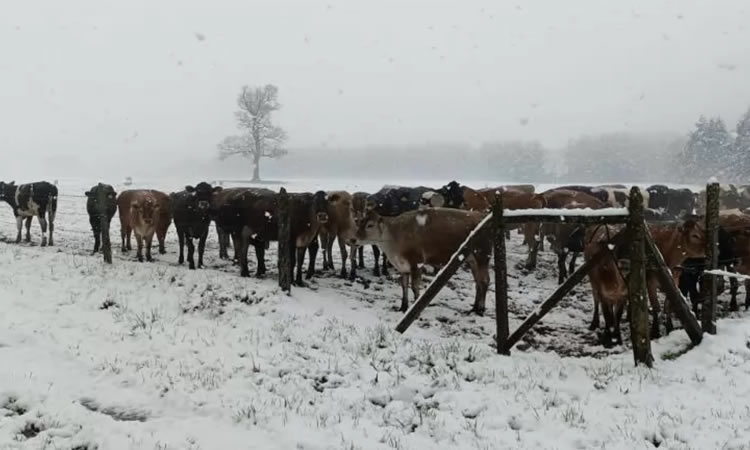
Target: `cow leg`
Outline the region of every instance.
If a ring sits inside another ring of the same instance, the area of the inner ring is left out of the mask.
[[[568,275],[570,275],[575,272],[576,265],[576,261],[579,255],[579,252],[571,252],[571,259],[568,268]]]
[[[38,219],[42,233],[41,245],[42,247],[46,247],[48,242],[47,233],[48,223],[46,219],[43,215],[38,215]],[[31,220],[30,218],[28,224],[30,225]]]
[[[234,257],[238,259],[238,263],[240,267],[240,273],[241,277],[249,277],[248,258],[248,252],[250,240],[249,233],[241,232],[243,233],[233,233],[233,241],[235,245],[235,252]],[[257,270],[260,271],[260,265]],[[262,275],[258,274],[256,275],[260,277]]]
[[[612,306],[609,302],[603,302],[601,305],[602,314],[604,317],[605,327],[604,331],[602,335],[602,343],[605,348],[611,348],[615,339],[615,324],[614,312]]]
[[[327,256],[328,266],[329,270],[335,270],[335,266],[333,262],[332,251],[335,238],[336,240],[336,235],[329,233],[327,236],[327,241],[325,247]]]
[[[18,234],[17,235],[16,243],[20,243],[22,239],[22,231],[24,218],[21,216],[17,216],[16,218]]]
[[[166,227],[162,230],[158,230],[158,228],[156,232],[158,243],[158,248],[159,254],[166,254],[165,245],[166,229],[167,231]]]
[[[132,250],[131,241],[131,235],[133,232],[132,227],[128,226],[127,231],[126,229],[127,237],[127,249],[128,251]]]
[[[190,271],[191,270],[195,270],[195,263],[194,258],[195,248],[193,238],[192,236],[187,236],[187,241],[188,253],[188,257],[187,257]]]
[[[153,260],[151,252],[153,238],[154,234],[152,233],[145,236],[145,245],[146,259],[148,262],[152,262]]]
[[[380,253],[381,253],[380,249],[376,245],[372,245],[372,248],[374,260],[374,265],[373,274],[378,277],[381,275],[380,260]]]
[[[528,249],[528,255],[527,260],[525,266],[527,270],[531,270],[536,268],[537,264],[537,258],[539,243],[536,239],[532,237],[529,244]]]
[[[199,239],[198,248],[198,268],[203,268],[204,266],[203,258],[205,249],[205,246],[208,234],[208,230],[206,230]]]
[[[543,251],[545,250],[544,245],[544,237],[542,233],[542,228],[541,224],[536,224],[536,232],[535,234],[537,239],[539,243],[539,251]]]
[[[228,238],[228,234],[222,230],[222,228],[216,223],[216,228],[219,246],[219,258],[223,260],[224,259],[228,259],[228,244],[227,240]]]
[[[126,243],[126,235],[125,226],[121,224],[121,250],[122,254],[127,252]]]
[[[402,290],[402,300],[401,305],[399,311],[404,312],[408,311],[408,299],[409,283],[410,273],[401,273],[401,277],[400,279]],[[419,271],[418,267],[415,271]]]
[[[623,344],[621,333],[620,325],[622,320],[622,316],[625,308],[625,302],[620,302],[615,306],[614,317],[614,340],[618,346]]]
[[[304,258],[306,250],[306,247],[296,248],[294,241],[290,242],[291,254],[292,257],[290,259],[293,265],[292,269],[292,273],[295,285],[299,287],[305,287],[306,285],[303,280],[302,273],[302,267],[304,262]]]
[[[489,258],[481,257],[479,261],[475,255],[472,255],[467,259],[475,282],[475,300],[471,312],[483,317],[486,310],[486,295],[489,284],[489,272],[488,268],[489,264]]]
[[[415,302],[419,298],[420,294],[421,286],[421,281],[422,273],[420,268],[415,265],[411,270],[410,276],[411,278],[411,288],[414,295]]]
[[[319,243],[317,238],[314,238],[311,242],[308,247],[308,258],[309,256],[308,268],[306,276],[306,279],[310,279],[314,276],[317,253],[319,249]]]
[[[137,258],[139,262],[143,262],[143,256],[142,252],[143,248],[143,239],[141,235],[135,232],[135,236],[137,245]]]
[[[31,241],[30,229],[31,227],[32,217],[27,217],[25,223],[26,232],[25,241],[27,243]]]
[[[267,269],[265,262],[265,249],[266,249],[264,241],[257,241],[254,245],[254,249],[256,253],[256,260],[257,264],[256,275],[258,277],[262,277],[266,275]]]
[[[101,222],[97,216],[93,216],[95,217],[90,217],[90,223],[94,237],[94,248],[91,255],[98,253],[100,247],[101,229]]]
[[[360,269],[364,269],[364,246],[361,246],[357,248],[358,254],[358,268]]]
[[[599,328],[600,324],[600,316],[599,312],[601,300],[600,294],[596,288],[592,286],[592,294],[594,303],[594,307],[592,320],[590,325],[589,330],[593,331]]]
[[[180,229],[177,229],[178,239],[179,253],[178,260],[178,264],[182,265],[184,262],[184,254],[185,238],[185,234],[184,230]]]
[[[566,263],[567,253],[564,249],[558,250],[558,284],[562,284],[567,278],[567,272]]]
[[[361,247],[358,248],[356,245],[352,244],[350,246],[350,265],[349,280],[353,282],[356,278],[357,262],[357,258],[356,258],[358,251]]]
[[[48,220],[49,232],[48,245],[53,247],[54,243],[54,236],[53,238],[54,232],[55,212],[50,211],[49,213],[48,211]]]
[[[344,239],[340,235],[337,238],[341,255],[341,259],[342,265],[340,273],[340,277],[344,279],[348,278],[347,277],[347,269],[346,265],[347,259],[349,255],[347,251],[347,245]],[[354,269],[352,266],[352,272]]]

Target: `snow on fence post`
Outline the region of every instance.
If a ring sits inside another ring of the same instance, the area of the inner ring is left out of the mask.
[[[279,210],[278,215],[278,259],[279,285],[284,292],[288,293],[291,291],[292,275],[291,251],[293,251],[291,244],[290,229],[290,219],[289,198],[285,188],[282,187],[279,194],[278,201],[278,206]]]
[[[510,355],[510,348],[507,344],[509,333],[507,268],[505,234],[506,236],[506,228],[504,222],[503,192],[495,196],[495,202],[493,207],[494,249],[495,287],[496,329],[496,338],[497,352],[501,354]]]
[[[649,332],[649,324],[648,301],[646,285],[646,258],[645,251],[646,229],[644,217],[643,197],[638,187],[632,187],[630,192],[629,205],[630,218],[628,224],[630,268],[628,278],[628,304],[630,321],[631,339],[635,365],[644,364],[651,369],[654,360],[651,350]]]
[[[706,190],[706,223],[705,227],[706,247],[706,270],[717,270],[718,260],[718,237],[719,203],[720,188],[718,183],[712,182],[707,185]],[[704,274],[703,283],[703,303],[701,312],[702,330],[710,334],[716,334],[716,309],[717,287],[717,277],[708,274]]]
[[[112,264],[112,255],[111,246],[109,224],[110,224],[109,217],[105,214],[100,215],[101,227],[101,238],[103,257],[105,263]]]

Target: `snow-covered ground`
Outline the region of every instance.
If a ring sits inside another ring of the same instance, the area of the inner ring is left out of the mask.
[[[469,272],[461,270],[406,334],[394,333],[400,293],[396,281],[371,277],[371,254],[368,248],[364,280],[352,283],[321,273],[307,289],[294,289],[289,297],[277,290],[273,250],[267,255],[270,274],[265,280],[239,278],[236,268],[220,260],[213,233],[207,249],[207,269],[192,271],[176,265],[176,238],[170,230],[166,255],[157,255],[154,263],[138,263],[115,248],[115,263],[109,267],[88,253],[92,245],[82,194],[92,184],[61,179],[56,248],[6,242],[16,235],[9,207],[0,207],[0,448],[155,449],[396,449],[597,448],[750,448],[750,388],[744,381],[750,372],[750,326],[744,314],[719,321],[719,334],[686,353],[690,342],[681,330],[654,343],[655,369],[633,368],[632,356],[624,347],[605,351],[587,326],[592,314],[589,288],[583,284],[544,319],[508,357],[498,356],[491,346],[495,320],[490,289],[488,317],[466,316],[474,297]],[[513,328],[556,287],[554,255],[542,253],[539,270],[526,274],[514,268],[509,275]],[[313,182],[287,186],[291,191],[338,188],[372,190],[374,184],[358,186]],[[523,260],[525,251],[515,233],[508,247],[511,267]],[[148,184],[169,191],[182,186],[165,182]],[[113,219],[112,243],[119,242],[118,218]],[[38,225],[34,223],[33,239],[39,243]]]

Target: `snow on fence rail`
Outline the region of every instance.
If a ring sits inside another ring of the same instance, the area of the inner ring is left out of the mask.
[[[715,270],[708,270],[704,271],[704,274],[712,275],[716,276],[720,276],[742,280],[750,280],[750,276],[735,273],[717,269]]]
[[[521,209],[507,210],[503,211],[503,217],[533,216],[572,217],[618,217],[627,218],[629,214],[628,208],[611,208],[593,209],[589,208],[573,209],[559,209],[546,208],[542,209]]]

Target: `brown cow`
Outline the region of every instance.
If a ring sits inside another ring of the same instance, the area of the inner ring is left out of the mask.
[[[733,240],[733,256],[737,261],[734,271],[744,275],[750,276],[750,216],[743,214],[730,213],[728,211],[720,213],[719,222],[720,226],[730,235]],[[738,310],[737,300],[738,282],[736,278],[730,278],[730,291],[731,295],[730,306],[730,311],[734,311]],[[750,308],[750,280],[744,280],[745,292],[745,309]]]
[[[614,236],[621,226],[589,226],[586,231],[584,254],[587,260],[600,251],[611,251],[613,255],[605,257],[603,261],[593,267],[589,274],[594,300],[594,314],[590,329],[596,329],[599,325],[599,304],[601,306],[606,328],[602,336],[603,345],[610,346],[614,343],[621,344],[620,322],[627,299],[627,285],[618,266],[618,256],[624,256],[622,247],[609,249],[608,244],[609,237]],[[687,220],[679,227],[671,225],[649,226],[649,230],[657,247],[671,271],[676,287],[679,279],[679,267],[686,258],[703,256],[705,252],[705,232],[701,224],[693,220]],[[657,296],[658,280],[654,271],[647,271],[648,294],[652,313],[652,337],[659,337],[659,319],[661,308]],[[670,329],[671,318],[667,301],[665,308],[667,328]]]
[[[162,200],[151,190],[125,190],[117,198],[117,204],[121,225],[121,235],[122,251],[126,252],[132,249],[130,238],[131,232],[135,233],[137,244],[137,255],[138,261],[143,261],[143,242],[145,239],[146,249],[146,261],[152,261],[151,250],[153,235],[160,230],[166,230],[165,226],[160,223],[164,219],[165,215],[162,210]]]
[[[167,232],[172,220],[172,214],[171,201],[168,194],[157,190],[150,190],[157,200],[159,207],[160,216],[156,226],[156,233],[160,254],[166,254],[165,244],[165,240]]]
[[[346,263],[348,255],[346,245],[352,245],[351,252],[352,259],[351,268],[352,277],[354,277],[356,272],[355,261],[355,247],[350,242],[353,237],[356,230],[353,213],[353,200],[352,195],[345,191],[331,191],[325,194],[328,204],[328,213],[327,220],[321,223],[319,234],[323,253],[323,270],[329,269],[334,270],[334,266],[332,258],[332,250],[334,240],[338,239],[339,247],[341,256],[342,264],[340,275],[343,279],[347,277]]]
[[[357,192],[352,195],[352,206],[355,224],[355,228],[364,217],[367,209],[367,199],[370,195],[369,193],[361,192]],[[375,276],[380,276],[381,272],[380,259],[381,252],[377,245],[371,245],[374,259],[374,268],[373,272]],[[357,268],[362,269],[364,268],[364,246],[357,246],[358,261]],[[383,252],[383,273],[387,275],[387,265],[386,256]]]
[[[558,256],[558,283],[562,284],[568,275],[568,269],[571,274],[575,268],[575,263],[578,256],[583,251],[585,227],[581,225],[562,223],[556,224],[546,223],[541,226],[540,236],[547,238],[551,245],[552,249]],[[581,192],[562,190],[544,192],[548,207],[559,209],[581,209],[585,208],[598,209],[606,207],[605,203],[594,197]],[[565,267],[568,252],[572,253],[569,269]]]
[[[384,251],[391,263],[401,273],[402,299],[400,311],[406,312],[408,305],[409,278],[415,298],[419,298],[421,274],[420,266],[425,264],[434,266],[446,264],[454,253],[472,231],[485,217],[485,213],[443,208],[429,208],[407,212],[395,217],[382,217],[372,210],[367,212],[357,229],[356,238],[359,243],[376,244]],[[487,226],[478,238],[471,254],[466,258],[470,265],[475,282],[476,297],[472,311],[480,315],[485,312],[485,298],[489,283],[489,261],[491,253],[491,229]]]

